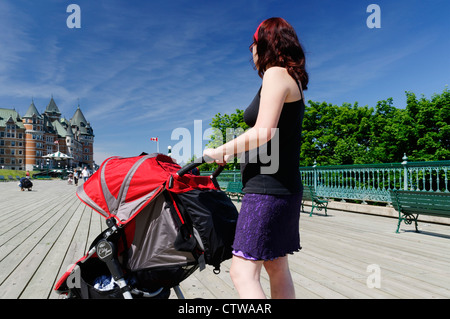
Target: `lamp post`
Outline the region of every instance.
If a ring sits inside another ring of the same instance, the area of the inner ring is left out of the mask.
[[[406,153],[404,153],[403,162],[401,163],[404,167],[404,190],[408,190],[408,174],[407,170],[408,156],[407,158]]]
[[[316,168],[317,164],[316,160],[314,160],[313,167],[314,171],[313,169],[314,175],[314,190],[318,189],[317,188],[317,173]]]
[[[49,165],[50,161],[47,157],[46,163],[47,165],[47,177],[49,177]]]

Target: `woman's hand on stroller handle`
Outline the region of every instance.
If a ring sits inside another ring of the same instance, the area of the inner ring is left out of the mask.
[[[189,164],[188,164],[182,168],[176,173],[178,176],[182,176],[197,167],[204,163],[213,163],[214,159],[210,157],[204,155],[201,159],[197,159],[193,162]],[[211,178],[215,178],[223,171],[225,163],[223,165],[219,165],[219,167],[215,170],[211,176]]]
[[[223,166],[227,163],[234,158],[234,155],[224,155],[220,150],[216,149],[205,149],[203,153],[203,157],[207,163],[211,163],[215,162],[222,166]]]

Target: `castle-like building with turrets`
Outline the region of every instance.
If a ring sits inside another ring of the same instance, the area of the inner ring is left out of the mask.
[[[72,168],[85,166],[93,168],[94,164],[93,153],[94,134],[91,126],[84,116],[79,105],[70,121],[63,117],[52,97],[44,112],[40,115],[33,101],[23,116],[13,109],[0,108],[0,168],[20,170],[32,170],[49,167]],[[63,162],[47,161],[44,156],[58,151],[66,154],[73,158]]]

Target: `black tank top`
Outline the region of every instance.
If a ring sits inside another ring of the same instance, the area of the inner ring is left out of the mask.
[[[299,85],[299,88],[302,99],[294,102],[284,103],[275,135],[271,140],[256,149],[248,151],[244,153],[240,163],[243,188],[244,193],[272,194],[276,195],[287,194],[295,194],[300,193],[303,189],[300,176],[299,167],[301,139],[302,124],[305,108],[303,93]],[[251,127],[255,126],[259,110],[261,87],[257,94],[244,113],[244,122]]]

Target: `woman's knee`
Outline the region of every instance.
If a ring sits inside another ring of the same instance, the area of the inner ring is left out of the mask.
[[[230,276],[233,282],[245,281],[252,280],[259,280],[261,267],[262,262],[260,263],[244,259],[244,258],[233,256],[233,257],[230,269]]]
[[[276,259],[264,262],[264,267],[270,278],[271,277],[282,275],[289,271],[288,261],[287,260],[287,256],[283,257],[281,257]]]

